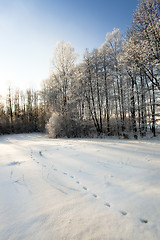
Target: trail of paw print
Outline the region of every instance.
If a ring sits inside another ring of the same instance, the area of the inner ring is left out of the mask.
[[[141,218],[139,219],[141,223],[143,223],[147,224],[148,222],[148,220],[146,219]],[[120,210],[121,215],[123,216],[127,216],[128,213],[126,211],[122,210]],[[105,205],[105,206],[109,208],[111,207],[110,203],[107,202],[103,204]]]
[[[98,198],[97,194],[93,193],[92,195],[91,193],[92,197],[97,198]],[[83,190],[87,191],[88,190],[86,186],[83,186]]]
[[[141,218],[139,219],[141,223],[145,223],[145,224],[149,222],[147,221],[149,220]],[[123,210],[121,210],[120,213],[124,216],[128,215],[127,214],[127,212]]]
[[[139,219],[141,223],[143,223],[147,224],[148,222],[148,220],[146,219],[141,218]],[[128,215],[127,214],[127,212],[123,210],[121,210],[120,213],[124,216]]]
[[[66,172],[62,172],[63,175],[68,176],[72,179],[75,179],[75,176],[71,175]],[[127,214],[127,212],[123,210],[120,210],[120,212],[122,216],[126,216]],[[105,206],[108,208],[111,208],[111,204],[107,202],[105,202],[104,205]],[[149,221],[145,219],[141,219],[139,220],[143,223],[147,223]],[[93,196],[96,200],[98,197],[98,195],[94,193],[92,193],[92,198]],[[88,189],[85,185],[83,187],[82,185],[82,189],[85,191],[88,191]],[[54,171],[58,171],[58,169],[57,168],[53,168]],[[80,183],[77,179],[76,184],[80,184]]]
[[[69,174],[69,173],[62,171],[61,173],[66,176],[70,177],[72,179],[76,179],[75,176]],[[76,180],[76,184],[78,184],[79,186],[80,182],[81,181]],[[83,190],[87,190],[87,187],[83,186]],[[58,169],[57,168],[53,168],[54,171],[58,171]]]
[[[89,189],[85,186],[83,186],[82,189],[86,191]],[[95,198],[97,198],[97,194],[96,195],[95,193],[91,195]],[[76,178],[72,175],[70,175],[71,180],[72,179],[74,179]],[[76,181],[76,184],[80,184],[80,182],[78,181]],[[67,175],[67,173],[63,173],[63,174]]]
[[[72,179],[76,179],[75,176],[71,175],[66,172],[62,172],[64,176],[65,175],[68,176]],[[82,189],[86,191],[87,191],[87,187],[85,186],[83,186]],[[76,184],[80,184],[80,180],[79,182],[77,179]],[[96,198],[98,196],[95,194],[92,195]]]
[[[126,216],[127,214],[127,212],[123,210],[120,210],[121,215]],[[106,202],[105,201],[104,206],[105,206],[109,208],[111,207],[110,203]]]
[[[33,156],[33,151],[31,149],[30,156],[33,161],[37,161],[36,160]],[[38,160],[36,163],[39,164]]]
[[[72,179],[76,179],[75,178],[74,176],[69,174],[66,172],[62,172],[63,175],[68,176]],[[128,213],[126,211],[122,210],[118,211],[120,212],[122,216],[127,216]],[[111,208],[111,204],[109,202],[105,202],[104,205],[105,207],[110,208]],[[146,219],[141,219],[143,218],[139,219],[141,222],[146,224],[147,222],[148,224],[148,220]],[[96,198],[97,200],[98,196],[98,195],[94,193],[92,193],[92,197]],[[82,189],[86,191],[88,191],[88,188],[85,186],[83,186]],[[54,171],[58,171],[58,169],[57,168],[53,168]],[[76,184],[80,184],[80,183],[77,179]],[[112,175],[111,177],[113,177]]]
[[[69,175],[71,179],[75,179],[75,176],[71,175],[70,176],[67,172],[63,172],[64,175]],[[93,193],[92,195],[94,198],[98,198],[97,194]],[[89,189],[85,186],[83,186],[82,189],[86,191]],[[77,179],[76,184],[80,184],[80,183]]]
[[[75,178],[74,176],[69,174],[66,172],[62,172],[63,175],[68,176],[72,179],[76,179]],[[121,215],[123,216],[127,216],[127,212],[123,210],[120,210]],[[109,202],[105,202],[104,205],[105,206],[108,208],[111,208],[111,204]],[[143,223],[148,223],[148,220],[146,219],[138,219]],[[94,193],[92,193],[92,198],[93,196],[96,200],[98,197],[98,195]],[[84,186],[81,188],[85,191],[88,191],[88,188],[85,186]],[[54,171],[58,171],[58,169],[57,168],[53,168]],[[76,184],[80,184],[80,183],[77,179]]]

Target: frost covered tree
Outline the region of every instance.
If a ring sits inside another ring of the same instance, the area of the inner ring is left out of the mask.
[[[100,60],[101,76],[101,81],[103,82],[104,96],[104,120],[106,120],[107,125],[106,127],[107,135],[110,135],[110,110],[111,102],[110,104],[111,98],[111,85],[110,68],[110,56],[109,45],[108,47],[105,43],[98,49],[99,53]]]
[[[132,25],[127,34],[127,38],[124,45],[124,53],[122,58],[125,59],[125,64],[128,75],[131,81],[131,93],[132,125],[136,132],[136,107],[138,110],[138,117],[139,131],[142,136],[146,134],[147,129],[147,116],[150,120],[152,124],[152,132],[155,137],[155,130],[156,118],[158,107],[156,111],[156,106],[158,106],[156,102],[156,96],[158,93],[159,88],[160,68],[160,30],[159,26],[160,20],[160,5],[159,1],[155,0],[143,0],[139,3],[138,7],[133,16],[133,20]],[[148,111],[148,117],[147,114],[147,104],[150,105],[150,111]]]
[[[52,72],[49,79],[44,80],[40,93],[29,90],[25,93],[16,92],[13,96],[10,90],[7,99],[6,108],[2,105],[0,109],[3,121],[0,121],[0,126],[9,124],[9,132],[18,131],[43,131],[47,122],[47,129],[52,136],[57,137],[73,137],[92,136],[115,135],[121,137],[133,136],[134,138],[143,137],[151,130],[153,136],[156,136],[156,126],[159,120],[160,114],[160,28],[160,4],[159,0],[141,0],[133,16],[132,26],[128,30],[126,36],[122,36],[119,29],[114,29],[111,33],[107,33],[105,42],[98,48],[91,51],[86,50],[82,62],[76,63],[77,56],[71,44],[63,41],[58,43],[55,49],[52,64]]]
[[[91,118],[98,134],[99,135],[103,133],[103,94],[104,90],[103,90],[101,78],[100,73],[100,60],[99,53],[97,49],[94,49],[91,53],[87,50],[85,54],[84,53],[83,68],[83,77],[82,79],[83,83],[84,95],[86,103],[88,109],[87,113],[88,111],[89,118]]]
[[[132,26],[130,30],[132,37],[133,37],[136,44],[136,49],[139,53],[139,58],[137,63],[143,68],[143,70],[151,82],[159,89],[160,89],[159,69],[160,67],[160,1],[158,0],[141,0],[141,2],[139,3],[137,11],[134,12]]]
[[[51,133],[51,129],[54,124],[57,115],[58,113],[59,124],[57,124],[57,130],[54,126],[54,132],[59,132],[54,136],[66,136],[70,137],[77,136],[77,130],[79,125],[79,132],[80,130],[80,124],[79,117],[82,113],[81,109],[78,109],[82,106],[81,103],[80,86],[78,80],[78,69],[75,64],[77,56],[73,48],[70,43],[65,43],[64,41],[58,43],[55,49],[53,59],[53,70],[50,79],[47,84],[48,88],[48,93],[47,91],[49,101],[52,106],[51,110],[53,113],[48,123],[47,128]],[[63,129],[63,132],[58,130]],[[56,111],[56,116],[55,114]]]
[[[110,126],[111,108],[116,110],[115,111],[116,123],[117,129],[116,131],[119,135],[121,131],[123,136],[125,129],[125,114],[126,116],[125,109],[126,109],[124,100],[124,96],[125,82],[122,80],[124,79],[123,74],[123,67],[120,63],[120,57],[122,53],[122,47],[123,39],[119,29],[114,29],[111,33],[107,33],[106,37],[106,41],[103,44],[99,49],[99,50],[101,57],[101,72],[103,84],[105,91],[105,102],[106,104],[105,111],[107,114],[107,124],[108,134],[110,131]]]
[[[74,73],[75,63],[77,56],[74,49],[71,45],[70,43],[67,43],[63,41],[62,42],[58,42],[56,47],[54,51],[53,62],[53,70],[51,78],[52,78],[54,84],[53,85],[56,91],[57,91],[57,95],[61,108],[61,113],[64,114],[68,111],[70,97],[71,91],[72,81],[74,77]]]
[[[6,112],[10,125],[11,132],[12,132],[14,128],[13,119],[13,98],[11,89],[9,86],[8,93],[8,94],[6,102]]]

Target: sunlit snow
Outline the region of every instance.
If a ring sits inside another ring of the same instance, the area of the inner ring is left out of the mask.
[[[64,239],[68,240],[77,239],[84,240],[95,239],[99,240],[130,239],[143,240],[160,239],[160,142],[157,140],[136,141],[130,140],[106,139],[50,139],[41,134],[21,134],[17,135],[8,135],[0,137],[0,239],[5,240],[57,240]]]

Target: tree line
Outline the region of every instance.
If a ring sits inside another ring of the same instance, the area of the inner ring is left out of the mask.
[[[0,133],[44,131],[46,128],[50,136],[57,137],[115,136],[129,137],[132,135],[135,139],[139,136],[143,137],[150,133],[154,136],[159,132],[158,125],[160,122],[160,0],[141,0],[133,16],[132,26],[127,30],[126,36],[122,36],[119,29],[115,29],[106,35],[106,40],[98,49],[86,50],[82,61],[77,63],[77,55],[70,43],[60,42],[57,45],[55,50],[52,64],[53,68],[50,78],[44,81],[42,88],[39,92],[35,91],[27,90],[25,94],[17,91],[12,94],[10,88],[6,100],[6,105],[0,105]]]
[[[37,132],[41,132],[44,131],[46,118],[46,114],[44,113],[44,109],[42,105],[40,103],[40,97],[39,93],[30,89],[26,90],[25,94],[22,90],[21,93],[19,90],[13,91],[9,88],[5,103],[0,102],[0,134],[21,133]]]

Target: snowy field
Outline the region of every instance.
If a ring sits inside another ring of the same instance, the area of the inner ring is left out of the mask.
[[[22,134],[18,135],[8,135],[0,137],[0,240],[59,240],[63,239],[70,240],[133,240],[160,240],[160,141],[156,140],[139,141],[108,139],[84,139],[80,140],[66,139],[49,139],[45,135],[37,134]]]

